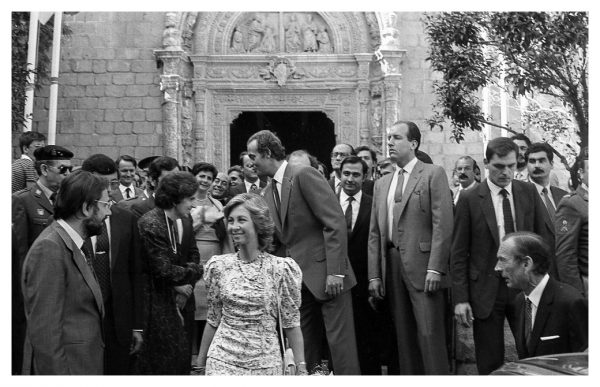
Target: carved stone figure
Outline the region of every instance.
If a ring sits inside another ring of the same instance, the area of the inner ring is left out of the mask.
[[[317,45],[316,35],[317,31],[317,27],[312,19],[312,15],[307,15],[307,19],[306,23],[303,28],[303,42],[304,52],[316,52],[318,48]]]
[[[268,26],[265,26],[265,32],[260,45],[259,50],[260,52],[269,53],[273,52],[276,48],[276,44],[275,39],[273,33],[273,29],[270,25],[266,25]]]
[[[397,17],[394,12],[390,12],[386,20],[385,26],[382,32],[382,48],[391,49],[400,49],[400,43],[399,39],[400,35],[396,27],[396,21]]]
[[[245,53],[245,51],[242,32],[240,31],[236,28],[234,31],[232,39],[231,48],[231,52],[236,53]]]
[[[374,132],[378,133],[381,126],[382,113],[381,104],[380,100],[378,98],[377,100],[373,100],[372,105],[372,115],[371,120],[372,128],[376,131]]]
[[[260,16],[256,15],[250,24],[248,31],[248,51],[252,52],[256,51],[259,47],[261,42],[264,31],[263,22]]]
[[[176,50],[180,49],[180,35],[179,31],[176,27],[177,21],[177,12],[167,12],[165,18],[165,29],[163,33],[163,37],[162,42],[164,48],[168,50]]]
[[[297,21],[297,18],[295,14],[292,14],[288,23],[285,29],[285,52],[298,52],[302,51],[302,43],[300,37],[300,27]]]
[[[329,35],[327,31],[327,27],[321,26],[317,35],[318,47],[318,52],[323,53],[332,53],[333,51],[330,41]]]

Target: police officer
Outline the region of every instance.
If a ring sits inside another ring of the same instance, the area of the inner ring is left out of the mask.
[[[555,221],[556,243],[556,261],[560,281],[571,285],[583,293],[587,299],[588,291],[588,185],[589,174],[588,157],[588,150],[586,146],[582,151],[574,167],[578,175],[579,184],[574,192],[563,197],[557,208]]]

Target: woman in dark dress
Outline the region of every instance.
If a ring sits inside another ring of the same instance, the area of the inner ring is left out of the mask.
[[[149,277],[147,300],[147,320],[144,332],[144,342],[137,361],[137,373],[142,374],[175,375],[189,374],[191,366],[191,332],[194,316],[194,308],[193,285],[201,278],[203,270],[199,262],[199,255],[194,236],[190,214],[198,184],[193,175],[187,172],[175,172],[162,178],[155,194],[156,208],[146,213],[138,222],[141,240],[147,262]]]

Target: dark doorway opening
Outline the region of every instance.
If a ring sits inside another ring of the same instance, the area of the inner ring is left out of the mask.
[[[308,111],[310,112],[244,112],[237,117],[230,126],[231,130],[231,156],[230,165],[240,164],[238,157],[241,152],[246,150],[246,142],[252,134],[265,129],[274,132],[281,140],[288,154],[299,149],[304,149],[314,156],[331,170],[330,153],[336,142],[333,122],[322,112]]]

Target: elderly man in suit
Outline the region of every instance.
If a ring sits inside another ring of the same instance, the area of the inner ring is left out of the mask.
[[[93,254],[93,265],[103,293],[105,314],[103,322],[105,346],[105,375],[122,375],[130,373],[130,356],[138,352],[143,342],[142,300],[143,280],[138,230],[134,215],[126,210],[113,205],[110,216],[103,223],[101,236],[90,238],[88,247]],[[114,161],[104,154],[95,154],[84,160],[81,169],[104,179],[109,183],[117,177],[117,167]]]
[[[276,255],[292,257],[299,265],[303,274],[301,321],[308,371],[312,370],[325,356],[320,353],[324,327],[332,358],[334,373],[341,375],[360,374],[355,335],[350,289],[357,283],[348,259],[347,246],[347,224],[336,197],[321,174],[312,167],[289,165],[285,159],[285,150],[278,137],[270,131],[264,130],[253,134],[247,142],[248,153],[260,175],[272,177],[271,184],[264,190],[264,197],[273,216],[276,228],[275,236],[282,244]]]
[[[142,195],[143,191],[137,187],[134,180],[134,176],[136,172],[137,164],[136,160],[132,156],[126,155],[122,155],[114,161],[118,168],[118,186],[111,191],[111,197],[115,202],[119,202],[123,200],[133,199]],[[116,177],[111,183],[116,182]]]
[[[478,373],[489,374],[500,366],[504,360],[504,322],[506,316],[514,334],[515,328],[514,307],[515,291],[507,288],[505,282],[500,279],[494,270],[498,248],[503,235],[516,231],[532,231],[542,235],[549,245],[554,243],[553,227],[538,193],[532,184],[513,179],[517,162],[518,148],[514,142],[507,138],[499,137],[488,142],[484,163],[489,173],[489,177],[476,187],[462,193],[457,203],[454,218],[454,232],[451,250],[452,293],[455,318],[465,327],[471,327],[472,322]]]
[[[449,370],[446,348],[446,341],[444,320],[445,300],[443,289],[448,287],[448,255],[452,233],[452,200],[447,178],[443,168],[422,162],[416,158],[415,151],[419,148],[421,136],[417,125],[409,121],[398,121],[389,128],[387,134],[390,157],[397,161],[397,172],[381,177],[375,185],[370,226],[369,249],[369,290],[372,296],[378,299],[387,297],[396,329],[400,374],[447,374]]]
[[[588,348],[588,304],[579,291],[567,284],[562,283],[549,276],[550,258],[551,251],[547,243],[539,235],[529,232],[516,232],[507,235],[503,238],[498,251],[498,259],[495,269],[500,272],[508,287],[522,292],[517,296],[516,307],[517,324],[516,331],[516,345],[519,358],[583,351]]]
[[[93,256],[83,254],[82,248],[86,239],[101,233],[104,219],[111,214],[107,181],[86,171],[76,171],[62,181],[55,203],[54,222],[43,231],[31,247],[24,262],[21,280],[27,325],[23,370],[23,374],[60,375],[90,375],[103,374],[104,344],[102,334],[103,329],[104,303],[101,288],[92,264]]]

